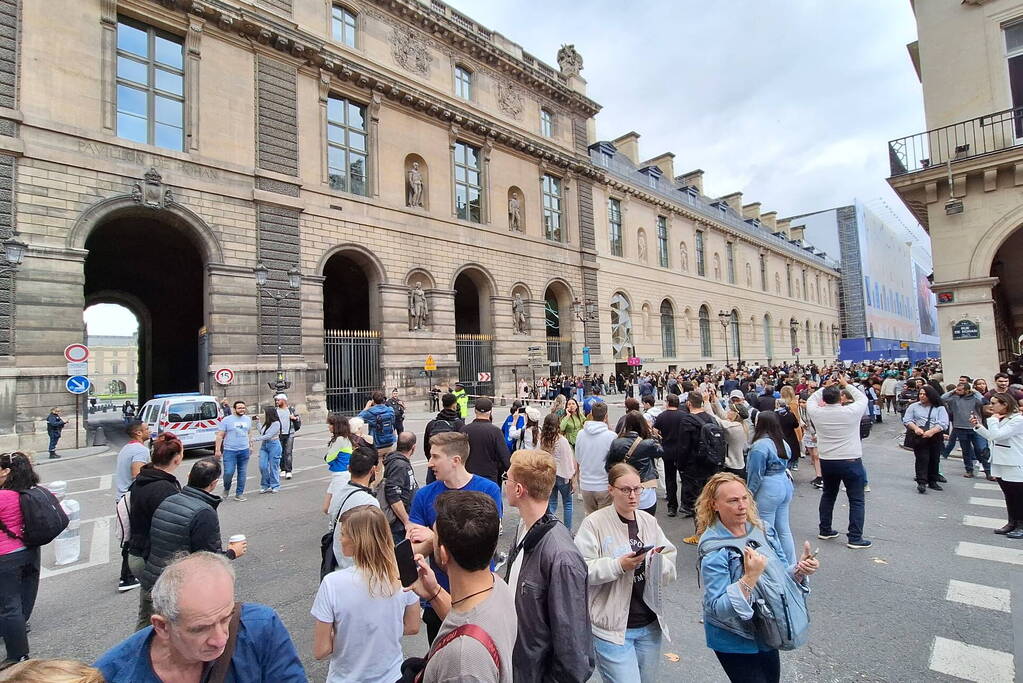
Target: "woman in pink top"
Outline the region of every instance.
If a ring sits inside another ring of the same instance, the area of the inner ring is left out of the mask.
[[[0,454],[0,633],[5,641],[7,658],[0,666],[27,659],[29,654],[26,625],[34,606],[38,587],[40,567],[40,547],[26,547],[19,537],[23,534],[23,522],[20,505],[20,492],[27,490],[38,484],[39,480],[27,455],[20,452]]]
[[[577,466],[572,447],[567,438],[560,433],[561,419],[554,413],[549,413],[544,420],[540,435],[539,448],[553,455],[556,465],[556,481],[550,497],[549,506],[549,514],[556,514],[559,494],[562,499],[564,512],[562,520],[571,531],[572,521],[574,482],[577,471]]]

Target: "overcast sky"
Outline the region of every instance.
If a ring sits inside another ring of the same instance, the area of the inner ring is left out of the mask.
[[[573,43],[583,58],[589,96],[604,106],[597,118],[598,138],[610,140],[633,129],[640,134],[640,153],[645,160],[666,151],[674,152],[676,175],[699,167],[705,171],[704,190],[714,197],[742,190],[745,203],[760,201],[764,212],[776,210],[780,218],[845,205],[858,198],[884,217],[890,208],[921,241],[927,237],[885,182],[888,171],[887,141],[924,130],[921,89],[905,47],[917,37],[909,0],[680,0],[558,2],[550,0],[448,0],[460,11],[517,43],[534,56],[556,67],[556,53],[562,43]],[[131,316],[118,316],[108,309],[88,323],[91,334],[131,334]]]

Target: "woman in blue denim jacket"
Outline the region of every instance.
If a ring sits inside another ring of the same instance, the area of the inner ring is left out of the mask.
[[[801,560],[794,565],[786,562],[776,534],[757,517],[757,505],[742,479],[731,473],[718,473],[707,482],[696,504],[698,523],[706,529],[699,542],[748,536],[759,540],[756,548],[747,545],[741,558],[726,548],[715,549],[700,558],[700,581],[704,587],[703,608],[706,642],[715,653],[731,683],[778,683],[780,679],[780,659],[778,651],[757,641],[752,627],[753,610],[750,602],[753,590],[769,563],[781,563],[789,575],[808,593],[809,589],[807,578],[819,568],[819,562],[811,555],[809,542],[805,542]]]
[[[778,415],[773,412],[761,412],[757,421],[752,445],[747,457],[747,485],[755,500],[761,519],[775,531],[783,549],[786,564],[794,564],[796,560],[793,539],[789,522],[789,509],[793,496],[793,484],[787,472],[787,462],[792,456],[791,450],[785,440]]]

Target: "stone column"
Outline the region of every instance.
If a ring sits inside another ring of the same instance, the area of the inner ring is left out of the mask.
[[[945,377],[949,378],[961,375],[990,378],[999,371],[998,338],[992,289],[999,279],[994,277],[933,283],[932,292],[953,292],[953,301],[949,303],[938,303],[937,309],[943,368]],[[953,327],[959,320],[970,320],[979,326],[980,339],[953,339]]]

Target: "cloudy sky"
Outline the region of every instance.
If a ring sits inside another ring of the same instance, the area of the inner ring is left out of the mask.
[[[883,180],[888,174],[887,140],[923,131],[922,91],[904,46],[917,38],[910,0],[677,0],[556,2],[541,0],[447,0],[474,19],[523,46],[526,51],[556,67],[556,52],[562,43],[573,43],[583,58],[589,95],[604,107],[597,118],[598,138],[610,140],[633,129],[640,134],[640,153],[645,160],[666,151],[674,152],[676,174],[698,168],[705,170],[705,193],[718,196],[742,190],[745,202],[761,201],[763,211],[777,210],[780,218],[835,207],[859,199],[884,217],[890,207],[921,240],[927,237]]]

